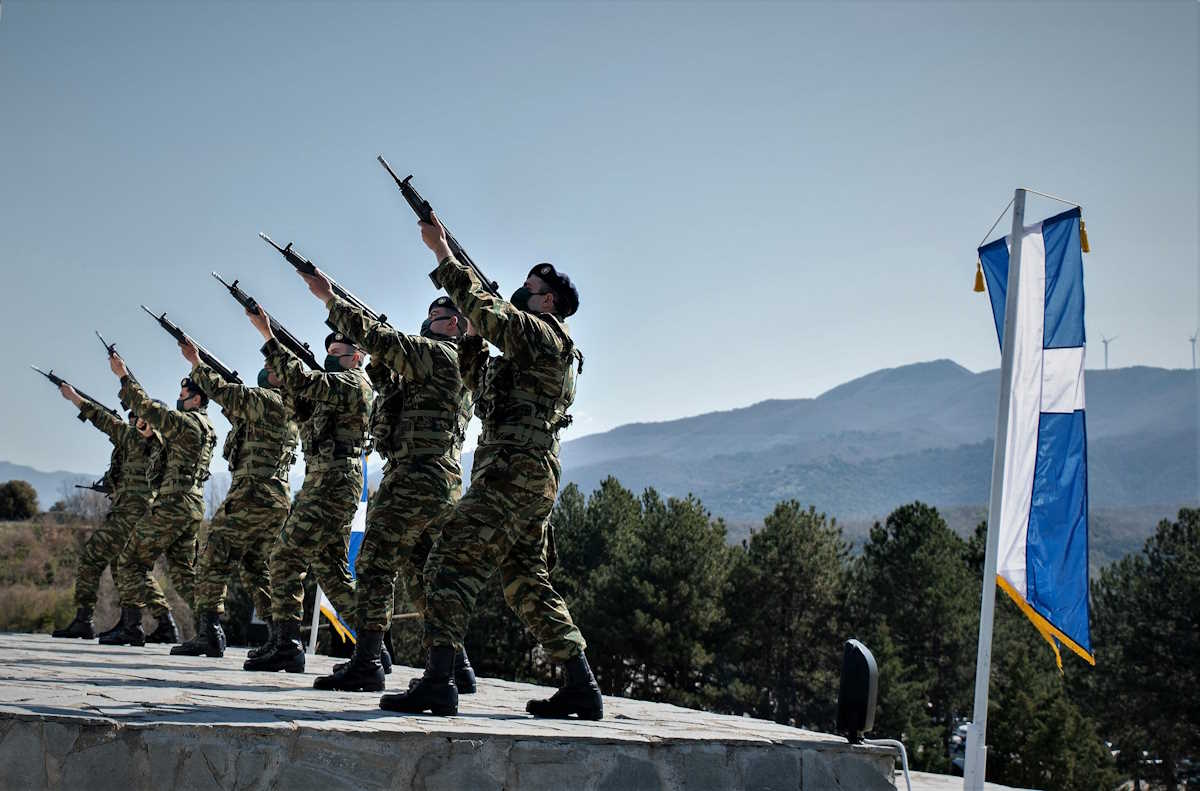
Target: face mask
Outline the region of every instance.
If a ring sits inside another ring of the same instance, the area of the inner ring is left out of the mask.
[[[343,368],[340,361],[340,356],[332,354],[327,354],[324,364],[326,372],[332,373],[341,372]]]
[[[275,387],[269,382],[269,373],[267,369],[263,367],[258,374],[257,383],[260,388],[271,388]]]
[[[185,403],[186,399],[177,399],[176,404],[176,411],[185,411]]]
[[[532,292],[529,288],[522,286],[514,291],[510,299],[511,304],[520,310],[530,312],[529,302],[532,296],[541,296],[551,292],[547,291],[539,292]]]
[[[444,334],[440,334],[433,331],[432,326],[435,322],[448,321],[450,317],[439,317],[432,319],[427,319],[422,322],[420,334],[423,337],[434,339],[449,338],[454,336]]]

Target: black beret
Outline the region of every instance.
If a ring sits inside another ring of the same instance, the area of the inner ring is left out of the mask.
[[[343,334],[335,331],[327,335],[325,339],[325,347],[327,350],[329,346],[334,343],[342,343],[357,347],[355,343]]]
[[[443,308],[448,309],[457,314],[462,314],[451,299],[447,296],[440,296],[432,302],[430,304],[427,312],[430,312],[436,308]]]
[[[186,376],[181,379],[180,386],[194,393],[198,393],[202,395],[206,395],[200,386],[193,380],[189,377]]]
[[[534,266],[529,273],[543,279],[554,293],[559,310],[563,317],[568,317],[574,314],[578,309],[580,300],[578,290],[566,273],[557,271],[552,264],[544,262]]]

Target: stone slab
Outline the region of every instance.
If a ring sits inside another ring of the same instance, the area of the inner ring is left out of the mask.
[[[313,677],[329,672],[335,659],[311,655],[304,675],[249,673],[240,670],[246,651],[231,648],[221,660],[169,656],[169,646],[107,647],[93,641],[57,640],[45,635],[0,634],[0,788],[181,789],[511,789],[680,790],[741,788],[816,791],[894,789],[895,754],[888,748],[848,745],[844,739],[764,721],[621,698],[605,698],[605,719],[600,722],[537,720],[523,712],[526,699],[551,695],[551,689],[494,679],[480,679],[478,694],[461,698],[458,717],[401,716],[377,709],[377,693],[324,693],[311,689]],[[388,690],[402,689],[421,671],[398,665],[388,679]]]

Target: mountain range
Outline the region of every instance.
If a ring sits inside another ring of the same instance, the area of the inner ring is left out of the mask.
[[[987,509],[999,371],[972,372],[947,359],[877,371],[834,388],[814,398],[768,400],[745,407],[655,423],[635,423],[565,442],[562,447],[563,483],[573,482],[589,493],[610,475],[635,492],[651,486],[666,496],[697,495],[712,513],[735,525],[755,524],[782,499],[797,499],[850,525],[865,524],[916,498],[958,515],[962,532]],[[1179,506],[1200,503],[1200,376],[1195,371],[1135,367],[1088,371],[1086,380],[1090,505],[1101,521],[1149,521],[1143,532]],[[93,479],[93,475],[62,472],[44,473],[0,461],[0,481],[21,477],[36,486],[44,508],[61,496],[62,486]],[[381,469],[372,464],[369,478],[376,483]]]

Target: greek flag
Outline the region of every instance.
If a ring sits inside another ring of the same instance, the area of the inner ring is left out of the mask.
[[[368,498],[367,463],[367,454],[362,454],[363,486],[359,503],[352,521],[348,549],[348,563],[352,579],[356,576],[355,569],[357,557],[362,544],[365,531]],[[355,632],[338,613],[332,602],[328,599],[323,590],[318,586],[316,597],[318,613],[323,614],[343,640],[355,641]],[[314,613],[310,653],[315,653],[316,636],[319,619],[318,615]]]
[[[1089,629],[1087,453],[1084,376],[1085,345],[1083,268],[1080,241],[1080,211],[1077,207],[1024,229],[1021,242],[1016,334],[1013,351],[1013,380],[1000,507],[997,581],[1051,644],[1061,669],[1060,643],[1094,665]],[[1003,346],[1010,240],[1008,236],[978,248],[998,335]]]

